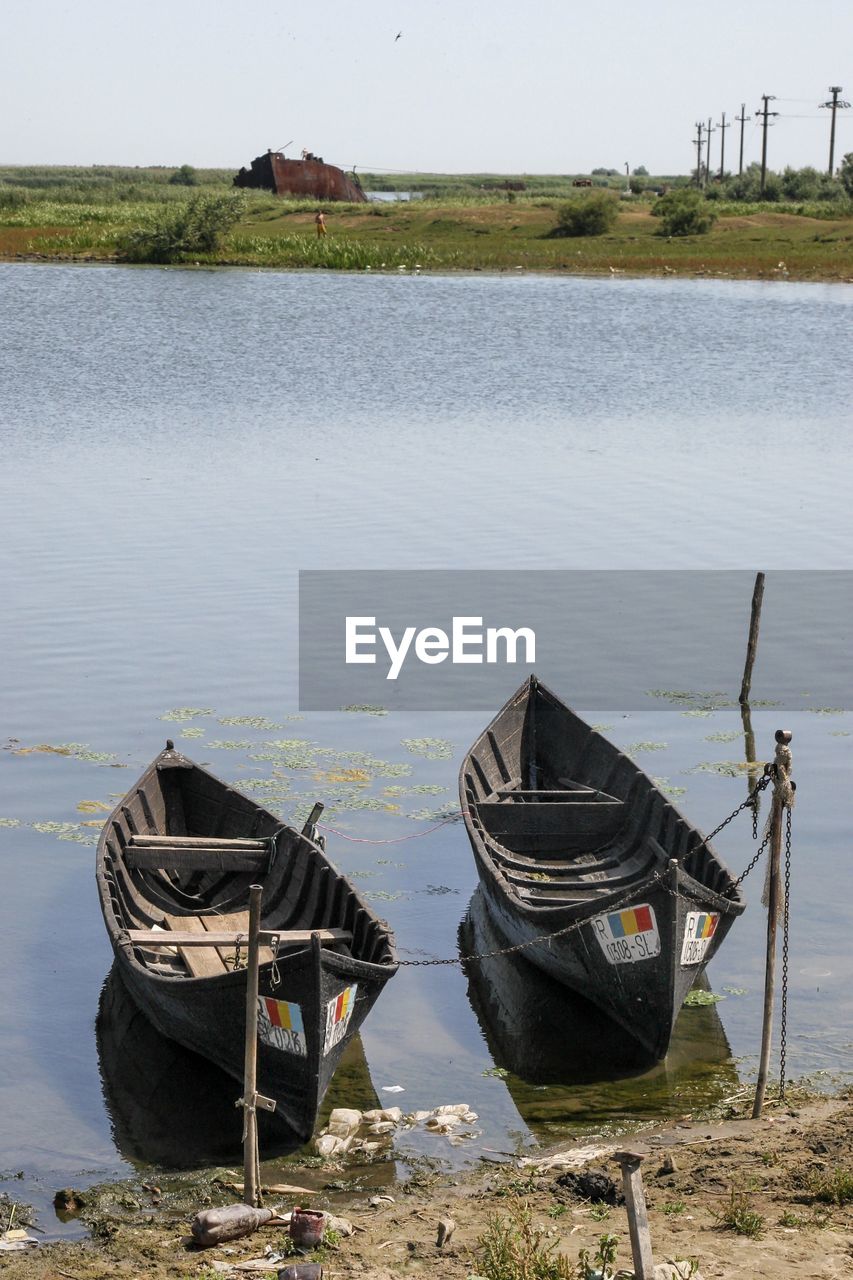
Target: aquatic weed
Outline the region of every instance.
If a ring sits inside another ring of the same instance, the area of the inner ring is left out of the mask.
[[[687,788],[672,784],[668,778],[656,776],[651,779],[662,793],[676,797],[685,794]]]
[[[185,722],[198,717],[214,715],[214,708],[182,707],[170,709],[158,718],[165,721]]]
[[[452,758],[453,744],[443,739],[424,737],[422,738],[407,738],[401,740],[401,745],[414,754],[433,760]]]

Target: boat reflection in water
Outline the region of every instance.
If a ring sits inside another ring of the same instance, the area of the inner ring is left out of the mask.
[[[668,1055],[656,1063],[639,1043],[592,1005],[516,953],[463,963],[470,1000],[496,1066],[507,1071],[506,1084],[521,1117],[539,1139],[557,1140],[576,1126],[588,1132],[591,1126],[668,1117],[710,1107],[738,1089],[738,1075],[715,1004],[685,1007],[678,1016]],[[490,915],[481,889],[477,889],[459,928],[460,954],[481,955],[509,946]]]
[[[114,965],[106,979],[100,998],[96,1030],[103,1090],[117,1148],[126,1160],[183,1170],[240,1159],[242,1145],[242,1110],[234,1106],[241,1087],[215,1065],[161,1035],[133,1003]],[[356,1035],[347,1048],[324,1103],[317,1125],[321,1128],[334,1105],[367,1109],[380,1106],[371,1082],[360,1038]],[[258,1111],[259,1139],[263,1160],[297,1150],[304,1144],[273,1114]]]

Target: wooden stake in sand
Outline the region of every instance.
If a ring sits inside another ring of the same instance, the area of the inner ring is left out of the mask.
[[[634,1266],[635,1280],[654,1280],[654,1267],[647,1209],[641,1173],[641,1166],[646,1154],[632,1151],[616,1151],[613,1157],[621,1167]]]
[[[764,1004],[761,1055],[752,1118],[761,1117],[766,1087],[772,1039],[773,1009],[775,990],[776,938],[780,904],[780,872],[783,814],[792,801],[792,784],[790,780],[791,756],[789,745],[792,739],[791,731],[777,730],[775,738],[777,744],[773,769],[774,787],[771,812],[771,832],[769,872],[767,890],[767,907],[768,913]]]
[[[259,944],[262,886],[252,885],[249,890],[249,920],[244,1070],[244,1092],[236,1105],[244,1107],[244,1132],[243,1136],[244,1158],[244,1203],[257,1208],[260,1198],[259,1153],[258,1148],[257,1107],[271,1111],[275,1109],[275,1101],[257,1094],[257,1056],[259,965]]]

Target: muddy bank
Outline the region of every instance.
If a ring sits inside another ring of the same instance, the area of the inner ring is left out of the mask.
[[[695,1259],[703,1276],[723,1279],[760,1276],[837,1280],[853,1272],[853,1102],[848,1095],[769,1110],[763,1120],[736,1119],[715,1125],[685,1120],[631,1144],[648,1153],[643,1167],[655,1260]],[[458,1280],[490,1273],[482,1242],[499,1218],[518,1225],[527,1209],[542,1242],[576,1262],[582,1248],[594,1255],[603,1234],[616,1236],[616,1268],[632,1268],[626,1213],[619,1201],[618,1169],[611,1156],[619,1143],[566,1149],[527,1160],[495,1153],[462,1176],[439,1173],[432,1165],[415,1166],[408,1181],[375,1188],[353,1180],[345,1168],[291,1167],[294,1191],[269,1194],[266,1203],[288,1209],[305,1202],[348,1218],[355,1229],[351,1236],[335,1235],[320,1255],[329,1275],[380,1280],[420,1274]],[[265,1227],[249,1238],[201,1253],[185,1245],[189,1222],[197,1208],[234,1201],[234,1191],[208,1172],[162,1185],[130,1180],[91,1189],[80,1212],[91,1233],[87,1241],[33,1247],[28,1253],[0,1254],[3,1275],[24,1280],[99,1280],[111,1276],[166,1277],[227,1275],[236,1265],[263,1258],[265,1248],[285,1255],[289,1244],[283,1227]],[[442,1217],[456,1226],[441,1250],[435,1242]],[[592,1169],[602,1175],[590,1182],[581,1176]],[[270,1259],[268,1275],[286,1263]]]

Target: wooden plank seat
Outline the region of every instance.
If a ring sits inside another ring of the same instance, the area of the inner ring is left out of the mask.
[[[600,842],[616,835],[625,820],[625,806],[621,800],[603,800],[596,804],[571,800],[553,804],[519,804],[498,800],[476,805],[476,811],[485,831],[508,849],[518,852],[528,850],[542,853],[550,850],[571,849],[577,845],[588,845],[590,840]]]
[[[494,794],[501,800],[520,801],[521,804],[559,804],[565,800],[575,801],[579,804],[600,804],[604,800],[612,800],[616,797],[606,795],[606,791],[594,791],[592,787],[565,787],[547,788],[541,787],[536,790],[531,787],[499,787]],[[617,803],[622,804],[620,799]]]
[[[157,870],[188,873],[201,871],[228,872],[243,871],[260,874],[268,869],[271,850],[270,841],[262,839],[230,839],[215,837],[193,837],[170,835],[165,836],[133,834],[124,851],[125,862],[131,868],[142,870]]]
[[[241,947],[241,957],[245,961],[248,945],[248,911],[226,914],[192,915],[163,915],[163,925],[149,929],[128,929],[126,933],[132,945],[146,949],[166,949],[178,952],[192,978],[218,976],[231,971],[238,941]],[[275,937],[279,938],[279,951],[309,943],[315,931],[323,944],[330,945],[352,942],[352,933],[339,929],[262,931],[259,961],[262,965],[273,960],[273,949],[268,943]]]

